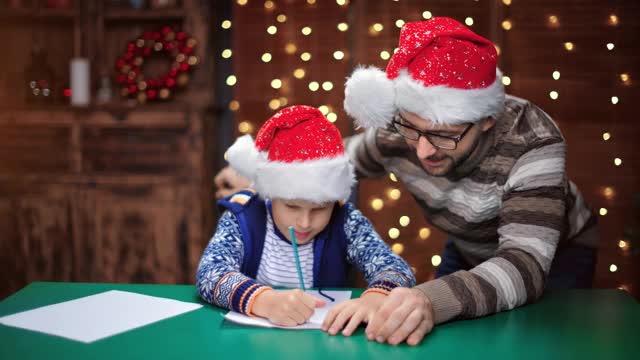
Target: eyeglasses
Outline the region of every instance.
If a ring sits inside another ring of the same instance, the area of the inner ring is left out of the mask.
[[[476,123],[469,124],[466,128],[460,135],[452,137],[453,136],[447,136],[417,129],[407,124],[405,119],[400,115],[398,115],[392,122],[395,129],[399,134],[408,139],[414,141],[418,141],[421,136],[423,136],[436,148],[447,150],[455,150],[458,144],[475,124]]]

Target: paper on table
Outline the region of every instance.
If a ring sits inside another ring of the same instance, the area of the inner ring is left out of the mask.
[[[203,305],[121,291],[114,290],[106,292],[18,313],[0,318],[1,324],[58,336],[82,342],[88,343],[156,322],[171,317],[200,308]]]
[[[319,294],[317,290],[308,290],[305,292],[319,299],[325,300],[326,304],[323,308],[316,308],[314,313],[310,319],[305,323],[301,325],[291,327],[287,327],[276,325],[265,319],[261,318],[250,317],[240,313],[230,311],[225,315],[225,319],[239,324],[252,326],[274,328],[283,328],[296,330],[311,329],[320,329],[323,321],[326,315],[331,308],[336,305],[351,298],[351,291],[329,291],[323,290],[323,293],[335,299],[333,302]]]

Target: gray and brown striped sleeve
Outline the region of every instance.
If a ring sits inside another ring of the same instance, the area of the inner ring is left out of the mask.
[[[428,282],[418,286],[431,299],[437,324],[453,319],[473,318],[511,309],[538,299],[543,292],[545,281],[561,235],[566,225],[564,214],[566,205],[565,144],[561,137],[547,137],[529,146],[528,150],[517,161],[512,169],[506,182],[498,226],[499,245],[495,255],[468,271],[460,271]]]
[[[377,147],[376,138],[376,129],[370,129],[361,133],[344,139],[345,151],[348,155],[357,173],[357,177],[362,177],[373,178],[383,176],[387,173],[382,163],[382,155]]]

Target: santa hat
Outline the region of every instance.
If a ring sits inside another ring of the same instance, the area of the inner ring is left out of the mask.
[[[503,111],[504,91],[500,72],[497,66],[497,53],[493,44],[488,40],[476,34],[460,23],[450,18],[437,17],[427,21],[406,23],[401,30],[398,49],[389,61],[385,72],[374,67],[356,69],[346,83],[344,106],[347,113],[355,119],[357,125],[367,128],[387,127],[399,110],[413,113],[436,124],[454,125],[479,121],[489,116],[494,116]]]
[[[319,110],[313,107],[300,105],[284,108],[271,117],[261,128],[256,137],[255,143],[249,135],[242,136],[227,150],[227,160],[233,168],[253,182],[253,186],[264,198],[290,199],[298,199],[321,203],[343,200],[348,198],[355,180],[353,168],[345,154],[341,136],[336,126],[327,120]]]

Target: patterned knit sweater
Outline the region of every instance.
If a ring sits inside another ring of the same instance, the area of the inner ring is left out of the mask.
[[[446,177],[432,177],[423,170],[415,154],[400,135],[388,130],[369,130],[345,140],[347,151],[360,176],[375,177],[392,172],[405,184],[423,210],[425,218],[434,226],[456,237],[455,243],[462,255],[474,268],[468,271],[461,271],[418,285],[432,301],[436,324],[453,319],[472,318],[507,310],[535,300],[541,296],[547,275],[557,247],[570,242],[595,247],[595,219],[574,184],[567,179],[565,169],[565,142],[558,128],[545,112],[525,100],[507,95],[505,110],[469,158]]]
[[[253,302],[258,295],[272,284],[262,284],[240,272],[244,259],[244,244],[238,221],[233,213],[225,211],[219,220],[216,232],[202,255],[196,274],[196,286],[201,297],[206,301],[212,304],[246,314],[250,314]],[[349,263],[354,265],[363,274],[370,288],[376,288],[387,291],[399,286],[407,287],[415,285],[415,277],[408,264],[388,247],[373,228],[368,219],[350,203],[346,202],[344,228],[347,241],[347,251],[344,255]],[[269,231],[273,232],[273,226],[267,226],[267,236],[272,236]],[[269,261],[265,251],[260,262]],[[295,269],[295,262],[288,265]]]

